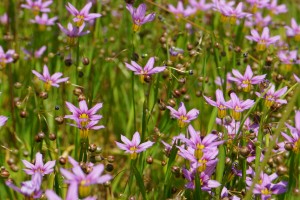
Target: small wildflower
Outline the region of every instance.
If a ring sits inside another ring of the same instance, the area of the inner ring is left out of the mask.
[[[253,73],[251,68],[249,64],[247,67],[244,75],[241,74],[238,70],[234,69],[232,70],[232,74],[236,77],[229,77],[229,80],[235,82],[240,86],[242,87],[245,92],[250,92],[251,90],[252,85],[255,85],[260,83],[265,79],[266,75],[267,74],[257,76],[253,76]]]
[[[7,63],[9,63],[13,62],[14,58],[13,60],[13,54],[16,52],[13,50],[9,50],[5,53],[1,45],[0,47],[0,68],[4,68],[5,67]]]
[[[58,196],[54,191],[50,190],[46,190],[45,194],[48,199],[49,200],[64,200]],[[66,200],[73,200],[78,198],[78,195],[74,194],[76,193],[71,193],[70,191],[70,195],[66,197]],[[94,197],[87,197],[82,200],[95,200],[98,198]],[[72,194],[74,195],[71,195]]]
[[[145,23],[153,21],[155,18],[155,13],[153,13],[146,15],[146,11],[147,7],[146,4],[142,3],[136,8],[134,8],[131,4],[127,4],[126,7],[127,9],[130,13],[134,24],[133,25],[133,31],[136,32],[140,30],[141,25],[145,24]]]
[[[180,1],[179,0],[176,9],[173,5],[169,4],[168,7],[168,8],[172,14],[173,13],[176,17],[176,18],[185,17],[187,17],[196,13],[197,10],[194,6],[193,8],[189,6],[188,5],[186,9],[184,9],[183,3]]]
[[[230,95],[231,99],[232,100],[228,101],[227,106],[228,107],[231,109],[232,109],[232,115],[233,119],[234,119],[238,121],[241,119],[241,112],[250,108],[254,105],[254,101],[249,99],[248,99],[244,101],[240,100],[235,93],[231,93]]]
[[[294,77],[297,82],[300,83],[300,78],[295,74],[294,73]]]
[[[285,192],[287,188],[287,182],[283,181],[281,181],[275,184],[273,183],[272,182],[278,177],[276,173],[269,175],[266,174],[262,172],[260,175],[260,180],[257,184],[256,182],[253,192],[253,194],[257,195],[261,195],[261,199],[264,200],[270,199],[273,194],[281,194]],[[247,177],[246,182],[249,187],[252,185],[252,179],[249,177]]]
[[[35,15],[35,19],[30,20],[31,23],[34,23],[39,25],[40,30],[45,30],[46,28],[46,26],[52,26],[56,23],[53,23],[58,19],[57,17],[49,18],[47,13],[43,13],[41,17],[37,15],[36,17]]]
[[[217,107],[218,109],[218,117],[220,118],[224,118],[226,115],[226,111],[227,107],[226,104],[229,103],[225,101],[224,96],[222,90],[218,89],[216,91],[216,101],[214,101],[209,98],[205,96],[204,97],[207,102],[208,103],[213,106]]]
[[[75,166],[72,170],[73,173],[63,168],[60,169],[61,174],[65,177],[65,181],[69,186],[69,187],[67,195],[67,199],[74,199],[85,198],[89,196],[91,192],[91,185],[98,184],[102,184],[112,179],[111,175],[105,174],[107,175],[100,175],[102,174],[104,170],[104,164],[100,164],[92,167],[94,168],[92,170],[89,174],[85,174],[82,170],[80,166]]]
[[[60,78],[63,74],[60,72],[55,73],[51,76],[49,72],[48,68],[45,64],[44,66],[43,70],[43,74],[41,74],[34,70],[32,70],[32,73],[36,75],[38,78],[44,82],[45,82],[45,84],[44,86],[46,91],[49,91],[51,87],[51,86],[58,87],[59,87],[59,83],[65,82],[69,79],[68,77],[64,78]]]
[[[261,93],[256,92],[256,95],[260,97],[265,98],[265,104],[269,109],[274,103],[285,104],[288,102],[286,100],[282,99],[280,99],[285,93],[287,91],[287,87],[286,86],[277,91],[275,91],[275,86],[272,84],[270,88],[263,97]]]
[[[231,6],[224,5],[224,6],[219,7],[219,11],[222,15],[222,21],[225,22],[229,21],[231,24],[235,24],[237,20],[238,19],[247,18],[251,16],[251,14],[243,12],[242,10],[243,4],[244,3],[240,2],[235,9]]]
[[[193,7],[197,9],[199,11],[205,11],[209,10],[212,6],[212,4],[208,3],[206,5],[206,0],[198,0],[200,1],[193,0],[189,0],[189,4]]]
[[[246,36],[247,39],[251,41],[254,41],[258,43],[257,46],[257,50],[259,51],[263,51],[267,48],[265,47],[271,46],[269,45],[276,43],[279,39],[280,41],[280,36],[278,36],[270,37],[269,32],[269,28],[267,27],[266,26],[263,30],[261,37],[255,29],[251,30],[251,36]]]
[[[22,48],[23,51],[26,55],[28,59],[28,57],[31,58],[40,58],[46,50],[47,48],[46,46],[42,46],[42,47],[35,51],[34,52],[34,53],[31,52],[24,48]]]
[[[7,25],[9,21],[7,13],[5,13],[1,16],[0,17],[0,24],[5,25]]]
[[[7,120],[8,120],[8,117],[4,116],[1,115],[0,118],[0,127],[4,126],[5,125]]]
[[[178,56],[183,54],[184,52],[184,50],[179,48],[173,47],[172,46],[169,50],[169,53],[171,57],[171,60],[176,60],[174,59],[178,57]]]
[[[283,132],[281,132],[281,134],[287,141],[293,145],[293,152],[298,153],[296,154],[300,153],[300,111],[298,111],[300,110],[296,111],[295,120],[295,127],[292,126],[287,123],[286,124],[287,127],[290,131],[291,136],[290,136]]]
[[[139,143],[141,142],[140,135],[138,132],[135,132],[131,141],[127,138],[125,136],[121,135],[121,139],[124,144],[117,142],[116,143],[116,144],[120,149],[125,150],[125,153],[130,153],[131,155],[131,159],[134,160],[137,158],[137,154],[144,151],[150,147],[155,143],[150,141],[148,141],[143,143]]]
[[[67,43],[72,46],[76,44],[76,38],[78,38],[79,37],[87,34],[91,32],[89,31],[83,31],[84,27],[84,25],[80,26],[79,28],[75,26],[74,26],[70,23],[68,23],[67,29],[63,27],[60,23],[57,23],[57,24],[62,32],[66,34],[68,37]]]
[[[261,9],[267,7],[269,5],[269,1],[271,0],[246,0],[246,2],[250,4],[252,7],[252,12],[255,13],[256,13],[259,7]]]
[[[199,114],[199,110],[195,109],[193,109],[188,112],[186,110],[185,106],[183,102],[181,102],[179,107],[178,110],[178,111],[173,108],[169,106],[166,107],[171,111],[171,116],[178,119],[178,124],[180,128],[182,128],[184,127],[193,120],[197,118]]]
[[[125,63],[126,67],[130,70],[134,72],[136,75],[140,75],[140,79],[142,83],[144,83],[147,76],[152,76],[150,75],[155,74],[164,71],[166,67],[164,66],[158,67],[154,67],[155,58],[153,57],[151,57],[148,61],[144,68],[143,68],[134,61],[131,61],[131,64]]]
[[[43,0],[26,0],[26,3],[28,4],[22,4],[21,7],[27,9],[32,10],[34,14],[34,15],[38,15],[40,11],[41,12],[50,12],[50,8],[47,7],[52,4],[53,1],[51,0],[43,2],[41,1]]]
[[[293,19],[292,17],[291,22],[291,27],[287,26],[285,26],[286,31],[286,35],[289,37],[295,37],[296,42],[297,41],[300,41],[300,25],[298,25],[294,17]]]
[[[80,26],[84,25],[84,22],[89,22],[87,21],[94,20],[96,18],[102,17],[101,16],[101,14],[95,13],[89,13],[90,8],[91,10],[92,4],[91,2],[88,3],[80,10],[81,11],[77,10],[70,2],[66,7],[66,8],[75,18],[72,20],[77,23],[76,24],[77,27],[82,27]]]
[[[249,20],[245,22],[245,24],[246,26],[251,27],[256,25],[259,29],[265,27],[266,27],[271,24],[272,20],[272,19],[269,15],[265,17],[264,18],[260,12],[259,12],[255,14],[254,14],[252,19],[247,19]]]
[[[295,64],[300,64],[300,60],[298,58],[297,52],[298,52],[297,50],[291,51],[285,50],[287,51],[279,51],[277,55],[279,59],[285,66],[286,71],[290,71],[292,69],[292,65]]]
[[[15,185],[14,184],[11,180],[8,180],[5,182],[7,186],[11,188],[15,191],[19,193],[20,193],[25,196],[25,199],[39,199],[42,195],[42,191],[40,187],[41,187],[41,180],[37,179],[36,180],[32,179],[33,180],[22,182],[21,184],[21,188],[19,188]]]
[[[271,14],[279,15],[278,14],[282,13],[286,13],[288,11],[286,5],[282,4],[281,5],[277,5],[277,0],[274,0],[265,7],[271,12]]]

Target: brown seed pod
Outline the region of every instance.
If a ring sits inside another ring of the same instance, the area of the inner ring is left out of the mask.
[[[115,160],[114,156],[113,155],[109,155],[107,158],[107,160],[109,163],[113,163]]]
[[[280,176],[282,176],[288,173],[288,168],[287,167],[283,165],[279,165],[276,170],[276,173]]]
[[[77,87],[77,88],[74,89],[73,92],[74,95],[78,96],[82,94],[83,94],[83,93],[82,89]]]
[[[59,124],[63,124],[64,122],[64,117],[62,116],[57,116],[56,118],[55,116],[55,121]]]
[[[152,156],[148,156],[150,157],[147,157],[146,161],[148,164],[152,164],[153,163],[153,159]]]
[[[59,159],[59,163],[62,165],[65,165],[67,161],[68,160],[64,157],[62,155]]]
[[[1,169],[0,176],[0,177],[5,179],[9,178],[10,174],[6,169]]]
[[[39,97],[42,99],[47,99],[48,97],[48,93],[44,91],[39,93]]]
[[[292,151],[293,149],[293,144],[291,143],[285,143],[284,148],[288,151]]]
[[[28,115],[26,111],[24,110],[22,111],[20,111],[20,117],[22,118],[26,118]]]
[[[105,170],[109,172],[113,171],[114,167],[113,164],[109,163],[107,164],[105,169],[107,169]]]
[[[161,163],[162,166],[164,166],[168,163],[164,160],[162,160]]]
[[[250,149],[246,146],[241,147],[239,148],[239,152],[243,157],[247,157],[250,153]]]
[[[89,59],[90,58],[84,57],[82,59],[82,64],[86,66],[87,64],[88,66],[90,62]]]
[[[278,164],[278,165],[283,163],[284,161],[284,157],[281,155],[277,155],[273,157],[275,163]]]
[[[89,151],[91,152],[95,152],[97,148],[97,145],[95,144],[90,144],[88,148]]]
[[[49,134],[49,139],[52,141],[56,140],[56,134],[52,133]]]

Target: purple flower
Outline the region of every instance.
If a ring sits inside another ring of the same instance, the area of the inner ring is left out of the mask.
[[[257,46],[257,50],[259,51],[263,51],[270,45],[276,43],[279,39],[280,41],[280,36],[278,36],[270,37],[269,30],[269,28],[268,27],[264,27],[261,37],[255,29],[251,30],[251,36],[246,36],[247,39],[251,41],[254,41],[258,43]]]
[[[0,24],[4,25],[8,24],[9,21],[7,13],[5,13],[1,16],[0,17]]]
[[[294,77],[297,82],[300,83],[300,78],[295,74],[294,73]]]
[[[226,115],[226,111],[227,107],[226,105],[227,103],[224,98],[222,90],[218,89],[216,91],[216,101],[214,101],[209,98],[205,96],[204,97],[207,103],[208,103],[213,106],[218,108],[218,117],[220,118],[224,118]]]
[[[286,100],[282,99],[279,98],[284,95],[287,90],[287,88],[286,86],[277,91],[275,91],[275,86],[272,84],[270,88],[263,97],[261,93],[256,92],[256,95],[260,97],[265,98],[265,105],[269,108],[275,103],[282,104],[286,104],[287,102]]]
[[[271,13],[277,15],[281,13],[286,13],[288,11],[286,5],[282,4],[281,5],[277,5],[277,0],[274,0],[266,6],[267,9],[271,11]]]
[[[242,87],[245,92],[250,92],[251,90],[252,85],[255,85],[260,83],[265,79],[266,75],[253,76],[253,73],[249,64],[247,67],[244,75],[241,74],[238,70],[234,69],[232,70],[232,74],[236,77],[229,77],[229,80],[235,82],[240,86]]]
[[[272,19],[269,15],[265,17],[264,18],[260,12],[259,12],[254,15],[253,14],[253,18],[248,20],[249,21],[246,21],[245,25],[249,27],[251,27],[255,25],[259,27],[259,28],[266,27],[271,24],[272,20]]]
[[[183,102],[181,102],[179,107],[178,110],[178,111],[173,108],[169,106],[166,107],[170,110],[172,118],[177,118],[178,120],[178,124],[180,128],[182,128],[184,127],[193,120],[197,118],[199,114],[199,110],[195,109],[193,109],[188,112],[186,110],[185,106]]]
[[[22,48],[23,52],[28,56],[26,59],[29,57],[29,58],[33,57],[34,58],[40,58],[46,50],[47,48],[45,45],[43,46],[39,49],[37,50],[33,53],[24,48]]]
[[[1,115],[0,118],[0,127],[4,126],[5,124],[8,119],[8,117],[4,116]]]
[[[96,184],[102,184],[112,179],[111,175],[105,174],[107,175],[100,175],[104,172],[104,167],[103,163],[98,165],[93,167],[92,171],[88,174],[85,174],[82,170],[80,166],[76,166],[72,168],[72,172],[62,168],[60,170],[61,174],[65,177],[65,182],[70,185],[68,191],[66,199],[76,199],[81,198],[85,198],[89,196],[91,191],[91,190],[90,186]]]
[[[210,177],[211,175],[214,171],[214,167],[213,167],[206,169],[206,171],[200,173],[199,176],[201,186],[201,190],[205,191],[209,191],[213,188],[216,188],[220,186],[221,184],[218,182],[214,180],[210,180]],[[191,169],[191,171],[188,170],[184,168],[182,171],[185,178],[189,181],[185,186],[186,188],[191,189],[195,189],[195,179],[196,171],[195,169]]]
[[[155,18],[155,13],[153,13],[146,15],[146,11],[147,7],[146,4],[142,3],[136,8],[134,8],[131,4],[127,4],[126,7],[127,9],[130,13],[134,24],[133,25],[133,31],[137,32],[140,29],[141,25],[145,24],[145,23],[153,21]]]
[[[270,175],[270,176],[262,172],[260,175],[260,181],[256,184],[255,185],[253,192],[253,194],[258,195],[260,194],[262,200],[266,200],[271,198],[272,194],[282,194],[282,193],[286,192],[287,182],[283,181],[277,182],[279,183],[273,184],[272,182],[278,177],[276,173]],[[253,182],[252,181],[250,177],[247,177],[246,182],[249,187],[251,186]]]
[[[179,0],[176,9],[173,5],[169,4],[168,7],[169,11],[173,13],[174,15],[175,13],[176,18],[185,17],[187,17],[196,13],[197,9],[195,7],[193,8],[189,6],[188,5],[186,9],[184,9],[183,3],[180,1]]]
[[[116,143],[116,144],[120,149],[125,150],[125,153],[130,153],[131,155],[131,159],[133,159],[133,160],[137,158],[137,154],[144,151],[150,147],[153,146],[154,142],[148,141],[140,144],[141,140],[140,138],[140,134],[137,132],[135,132],[131,141],[127,138],[125,136],[121,135],[121,139],[124,144],[117,142]]]
[[[296,42],[297,41],[300,41],[300,24],[299,26],[294,18],[292,18],[291,21],[291,27],[287,26],[285,26],[286,31],[286,35],[289,37],[295,37]]]
[[[37,174],[40,176],[44,176],[44,175],[52,173],[54,170],[54,168],[56,161],[49,161],[44,165],[43,161],[43,157],[41,153],[38,152],[36,155],[35,162],[34,166],[32,163],[31,163],[25,160],[22,160],[23,163],[27,169],[24,169],[25,173],[29,175],[33,175]]]
[[[290,131],[291,136],[290,136],[283,132],[281,134],[286,140],[289,143],[293,145],[293,150],[295,153],[299,153],[300,151],[300,111],[298,111],[300,110],[296,111],[295,120],[295,127],[292,126],[287,123],[286,124],[286,125]]]
[[[232,198],[229,198],[229,194],[228,189],[224,186],[221,192],[221,199],[226,199],[226,197],[232,200],[240,200],[240,198],[234,195],[233,194]]]
[[[200,11],[205,11],[209,10],[212,6],[212,4],[207,3],[206,5],[206,0],[198,0],[200,1],[193,0],[189,0],[190,5]]]
[[[145,82],[145,78],[147,78],[147,76],[152,76],[150,75],[155,74],[163,71],[167,68],[164,66],[158,67],[154,67],[155,58],[153,57],[151,57],[148,61],[144,68],[143,68],[134,61],[131,61],[131,64],[125,63],[126,67],[130,70],[134,72],[134,74],[139,75],[140,75],[140,79],[143,84]]]
[[[11,188],[17,192],[18,192],[25,196],[25,199],[27,199],[26,197],[32,198],[35,199],[39,199],[42,195],[42,190],[40,189],[41,185],[41,179],[37,179],[35,180],[33,179],[29,181],[22,182],[21,184],[21,188],[19,188],[15,185],[14,184],[9,178],[5,183],[7,186]]]
[[[165,151],[168,153],[170,153],[171,150],[173,145],[178,143],[176,142],[180,140],[181,140],[186,137],[185,136],[185,135],[181,133],[182,134],[177,135],[179,136],[175,136],[172,138],[172,142],[171,145],[163,141],[163,140],[161,141],[165,147]]]
[[[68,23],[67,29],[63,27],[60,23],[57,23],[57,24],[62,32],[66,34],[68,37],[67,43],[72,46],[76,44],[76,38],[87,34],[91,32],[89,31],[83,31],[84,27],[84,25],[80,26],[79,28],[75,26],[74,26],[70,23]]]
[[[231,99],[232,100],[228,101],[227,106],[228,107],[231,109],[232,109],[232,116],[235,120],[239,121],[241,117],[241,112],[250,108],[254,105],[254,101],[249,99],[248,99],[244,101],[240,100],[235,93],[232,92],[230,95]]]
[[[220,6],[218,11],[222,14],[222,18],[221,18],[223,22],[231,21],[230,22],[231,24],[235,24],[237,19],[241,19],[246,17],[247,18],[251,16],[251,14],[247,13],[242,11],[243,4],[244,3],[240,2],[235,9],[231,6],[226,5],[226,3],[224,6]]]
[[[63,199],[59,197],[54,191],[50,190],[46,190],[45,194],[48,199],[49,200],[61,200]],[[78,198],[78,194],[70,192],[71,194],[68,196],[67,196],[66,200],[73,200]],[[82,200],[95,200],[98,198],[94,197],[87,197]]]
[[[50,90],[51,86],[58,87],[59,87],[59,83],[65,82],[69,79],[68,77],[64,78],[60,78],[63,74],[60,72],[55,73],[51,76],[49,72],[48,68],[45,64],[43,70],[43,74],[41,74],[34,70],[32,70],[32,73],[36,75],[38,78],[44,82],[45,82],[45,84],[44,86],[46,91]]]
[[[169,50],[169,54],[173,57],[177,57],[179,55],[184,53],[184,50],[179,48],[173,47],[172,46]]]
[[[297,57],[297,50],[291,51],[285,50],[287,51],[279,51],[278,54],[277,54],[280,61],[288,66],[292,65],[293,64],[300,64],[300,60],[297,59],[298,55]]]
[[[16,52],[13,50],[9,50],[5,53],[1,45],[0,47],[0,69],[4,68],[5,67],[7,63],[9,63],[13,62],[14,58],[13,60],[13,54]]]
[[[75,16],[76,17],[72,20],[75,22],[76,22],[76,26],[79,27],[83,25],[85,21],[88,22],[86,21],[95,20],[93,19],[101,17],[101,14],[95,13],[89,13],[90,8],[91,10],[92,4],[93,3],[89,2],[79,11],[70,3],[66,6],[66,8],[71,14]]]
[[[47,13],[43,13],[41,17],[37,15],[36,17],[35,15],[35,19],[29,21],[32,23],[34,23],[39,24],[40,30],[45,30],[46,26],[50,26],[54,25],[54,22],[58,19],[57,17],[49,18]]]
[[[269,5],[269,1],[271,0],[246,0],[246,2],[250,4],[252,7],[252,12],[255,13],[256,13],[258,8],[264,8],[268,6]]]
[[[38,15],[40,11],[41,12],[50,12],[50,8],[47,7],[52,4],[53,1],[51,0],[43,2],[41,1],[43,0],[26,0],[26,3],[28,4],[22,4],[21,7],[27,9],[32,10],[34,14],[34,15]]]

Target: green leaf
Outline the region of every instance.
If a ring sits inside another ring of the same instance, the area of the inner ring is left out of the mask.
[[[143,199],[147,199],[146,196],[146,190],[144,184],[144,182],[140,173],[134,164],[133,165],[132,163],[131,168],[135,176],[137,183],[137,184],[139,188],[141,193],[142,193]]]

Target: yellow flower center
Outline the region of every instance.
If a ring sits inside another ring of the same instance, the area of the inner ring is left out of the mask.
[[[256,13],[258,9],[258,8],[257,4],[254,4],[252,8],[252,13]]]
[[[194,153],[194,157],[195,155],[196,159],[200,159],[203,155],[203,151],[202,150],[206,147],[202,144],[197,144],[197,148]]]
[[[295,143],[293,149],[293,150],[297,155],[300,151],[300,139],[298,139]]]
[[[137,153],[136,152],[137,148],[134,146],[132,147],[130,147],[130,151],[133,151],[133,154],[132,152],[130,156],[132,160],[135,160],[137,157]]]
[[[89,122],[89,117],[86,113],[82,113],[81,115],[80,113],[79,119],[81,119],[81,123],[80,121],[81,126],[85,127]]]
[[[91,192],[91,187],[88,185],[86,185],[88,182],[84,180],[83,179],[80,183],[78,190],[78,194],[80,198],[85,198],[89,196]]]
[[[51,87],[53,82],[50,80],[48,80],[46,81],[44,86],[46,91],[49,91]]]
[[[270,195],[271,194],[271,190],[270,192],[266,187],[265,189],[261,190],[261,194],[266,195]]]
[[[138,32],[139,31],[141,26],[135,23],[133,25],[133,30],[134,32]]]
[[[77,40],[77,38],[75,37],[69,37],[67,38],[67,42],[70,46],[74,46],[76,44]]]
[[[226,116],[226,106],[222,105],[221,104],[218,108],[218,117],[222,119],[223,118]]]
[[[243,87],[243,91],[246,92],[250,92],[251,90],[251,82],[249,80],[245,80],[242,82],[245,86],[246,84],[246,87]]]
[[[37,6],[33,6],[33,10],[32,8],[33,12],[33,13],[36,17],[39,13],[40,11],[40,8]]]
[[[0,69],[1,69],[5,68],[6,64],[6,59],[7,58],[4,57],[0,58]]]
[[[296,41],[300,41],[300,33],[299,33],[295,35],[295,39]]]
[[[221,15],[221,22],[226,23],[229,21],[229,17],[224,15]]]
[[[256,49],[257,47],[257,51],[264,51],[266,48],[266,41],[264,40],[260,40],[258,43]]]
[[[188,119],[186,116],[180,116],[179,120],[178,121],[178,126],[181,128],[185,127],[187,124],[186,122],[183,122]]]
[[[232,16],[231,16],[229,20],[230,20],[230,24],[234,25],[235,24],[236,24],[237,17],[234,15]]]
[[[198,168],[198,172],[200,173],[204,171],[205,171],[207,166],[206,167],[207,160],[203,159],[199,159],[198,162],[200,165]]]
[[[84,16],[81,15],[77,15],[76,18],[80,20],[76,22],[76,26],[79,27],[83,25],[84,21]]]
[[[270,108],[274,103],[273,96],[272,95],[268,95],[266,98],[265,102],[265,106],[268,108]]]
[[[232,109],[232,117],[237,121],[239,121],[241,117],[241,111],[240,113],[241,108],[238,106],[237,105],[234,109],[233,111]]]

